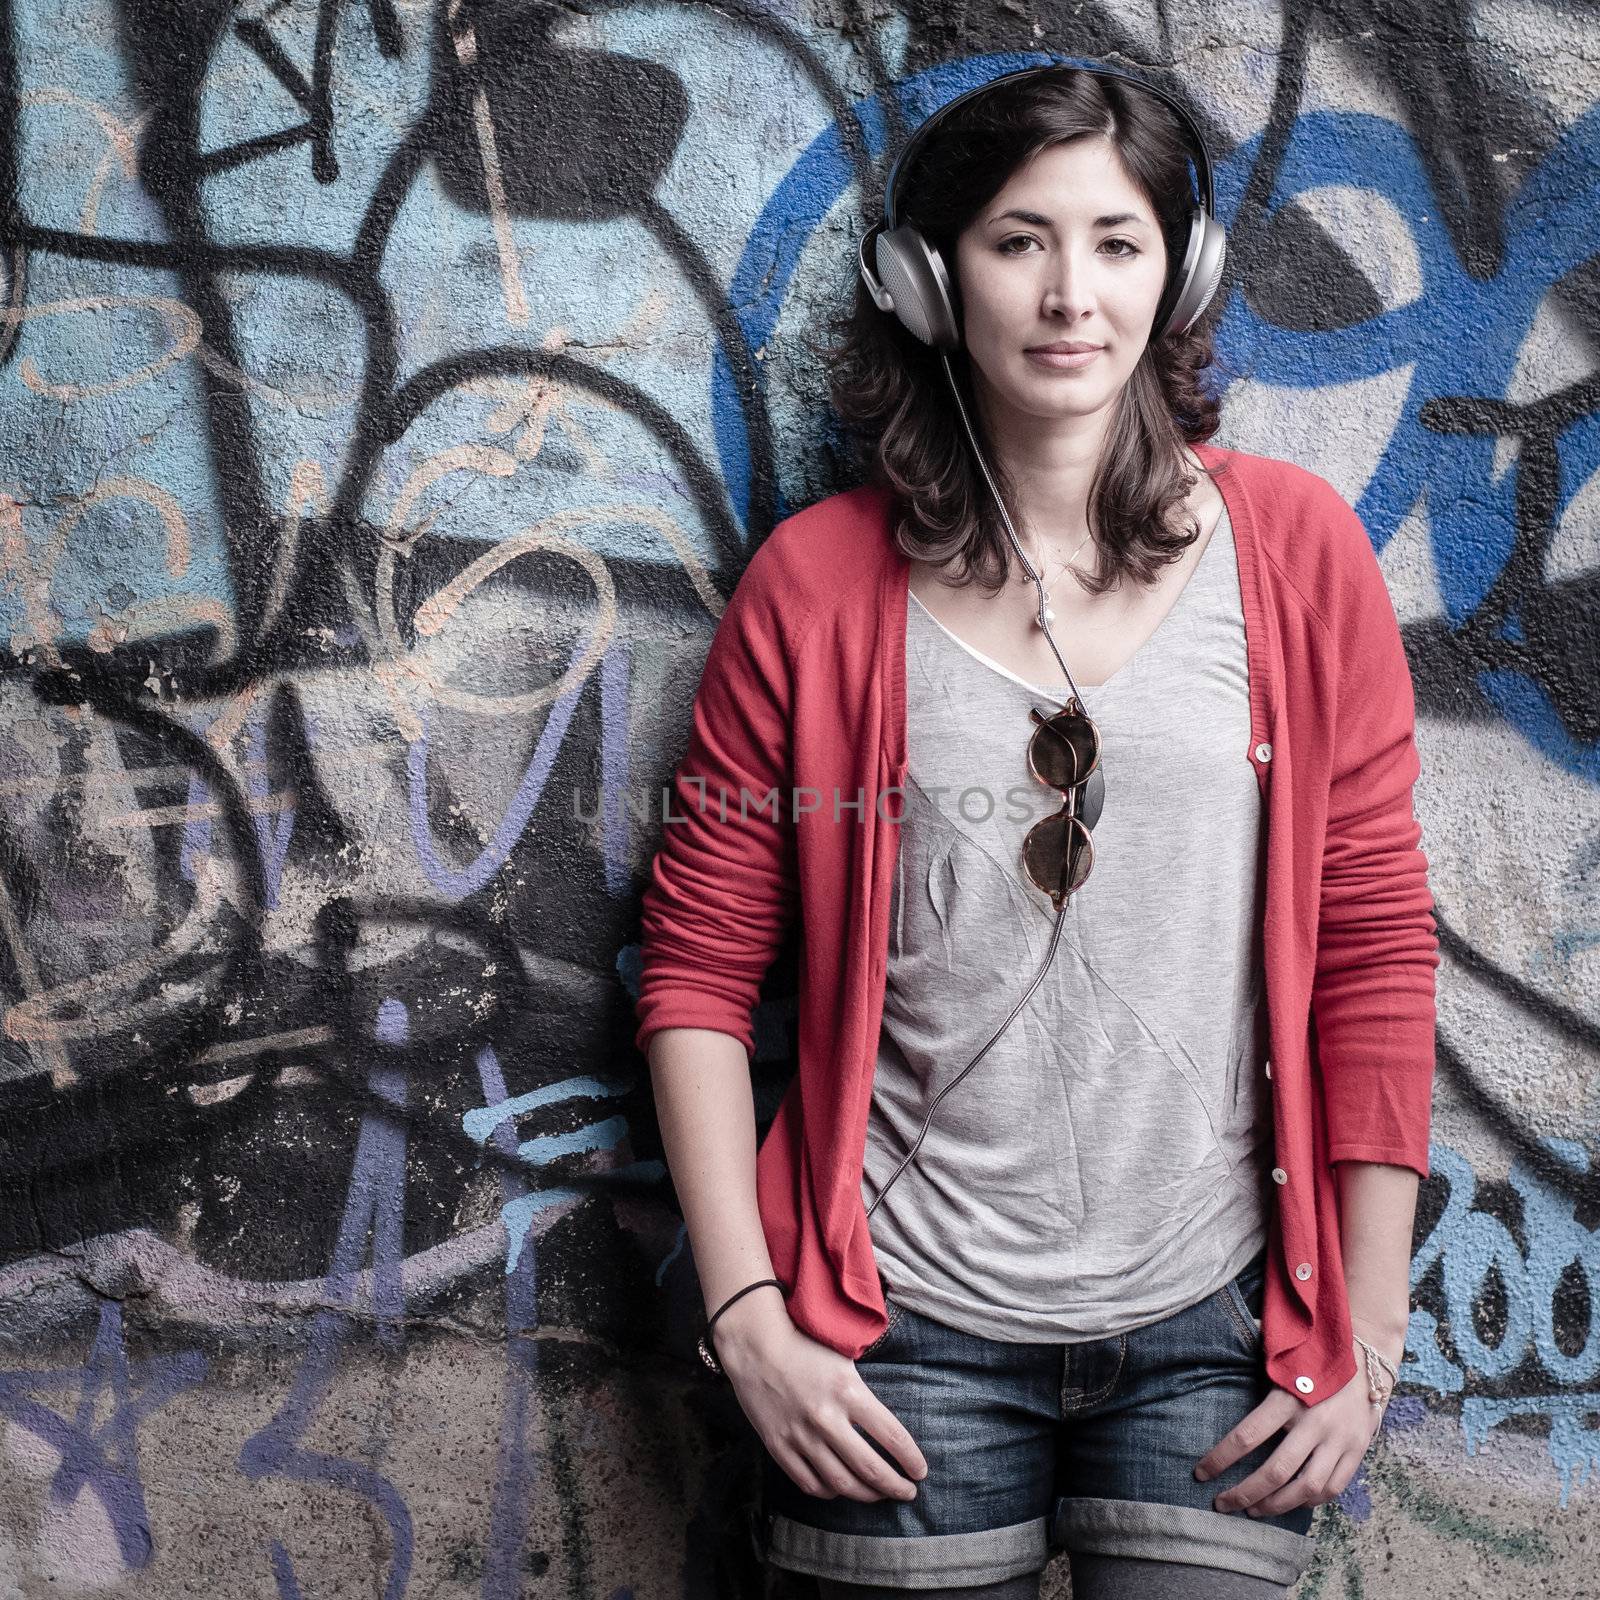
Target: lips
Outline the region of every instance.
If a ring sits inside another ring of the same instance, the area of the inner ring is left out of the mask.
[[[1091,347],[1065,350],[1049,347],[1032,347],[1025,351],[1026,357],[1037,365],[1058,370],[1071,370],[1089,365],[1103,351],[1103,347]]]

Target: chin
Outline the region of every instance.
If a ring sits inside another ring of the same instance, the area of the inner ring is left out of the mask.
[[[1045,420],[1062,417],[1091,415],[1103,409],[1118,391],[1101,379],[1092,386],[1045,375],[1042,380],[1031,383],[1026,394],[1013,401],[1020,409]]]
[[[1004,383],[995,383],[992,370],[976,363],[992,393],[1008,409],[1042,422],[1094,414],[1104,409],[1114,398],[1126,376],[1121,373],[1114,381],[1098,373],[1091,383],[1079,378],[1039,370],[1024,360],[1020,371],[1006,371]]]

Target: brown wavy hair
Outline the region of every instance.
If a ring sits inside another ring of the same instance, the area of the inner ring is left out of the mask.
[[[1011,543],[964,433],[937,351],[919,342],[892,314],[879,311],[856,273],[853,306],[826,325],[835,342],[806,342],[824,366],[842,440],[858,475],[894,491],[899,504],[894,539],[906,557],[952,566],[953,582],[999,590],[1011,566]],[[897,188],[898,221],[915,223],[945,258],[959,315],[954,241],[1020,165],[1049,146],[1089,137],[1107,137],[1160,221],[1170,269],[1153,328],[1169,308],[1195,202],[1188,140],[1170,108],[1135,85],[1064,66],[1059,71],[996,90],[951,113],[923,143]],[[1103,557],[1093,579],[1073,571],[1087,592],[1098,596],[1117,586],[1125,572],[1148,585],[1198,537],[1198,525],[1180,510],[1197,479],[1181,448],[1211,438],[1221,423],[1213,329],[1225,296],[1220,291],[1188,332],[1150,341],[1120,392],[1088,500],[1090,526]],[[960,349],[948,353],[980,440],[985,430],[971,393],[970,358]],[[1015,524],[1017,501],[1014,482],[985,439],[985,455]]]

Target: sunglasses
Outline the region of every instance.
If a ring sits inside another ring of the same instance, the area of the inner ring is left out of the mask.
[[[1057,913],[1086,879],[1094,862],[1090,830],[1098,818],[1103,790],[1103,776],[1099,771],[1101,740],[1098,728],[1086,714],[1077,696],[1071,695],[1061,710],[1047,717],[1036,708],[1030,708],[1030,716],[1037,725],[1026,750],[1029,769],[1039,782],[1064,794],[1062,810],[1036,823],[1024,838],[1022,854],[1024,867],[1035,886],[1048,895]]]

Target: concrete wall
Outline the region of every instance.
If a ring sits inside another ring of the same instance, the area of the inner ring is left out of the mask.
[[[638,896],[657,824],[591,808],[601,783],[643,794],[671,772],[704,649],[748,551],[785,513],[842,486],[800,336],[847,285],[860,196],[908,117],[1037,50],[1176,66],[1215,145],[1234,254],[1222,352],[1235,373],[1222,442],[1296,459],[1337,483],[1367,520],[1403,622],[1419,695],[1423,818],[1443,936],[1435,1161],[1417,1224],[1410,1353],[1384,1435],[1342,1500],[1320,1513],[1322,1554],[1300,1597],[1590,1593],[1600,1534],[1600,1077],[1600,723],[1595,650],[1600,21],[1588,9],[1534,0],[1328,5],[771,0],[764,4],[436,4],[415,0],[0,0],[0,188],[8,189],[0,269],[0,885],[0,1596],[704,1597],[755,1592],[742,1521],[757,1444],[729,1392],[700,1381],[691,1351],[698,1300],[631,1034]],[[757,1076],[763,1123],[787,1079],[785,1006],[764,1004]]]

